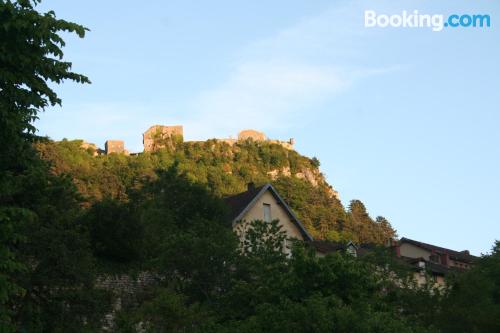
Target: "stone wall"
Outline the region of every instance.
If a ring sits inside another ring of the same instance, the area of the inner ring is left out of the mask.
[[[268,139],[265,134],[265,133],[250,129],[239,131],[237,139],[230,138],[220,139],[214,139],[218,142],[223,142],[228,144],[232,146],[233,145],[239,142],[249,140],[257,142],[266,142],[280,145],[285,148],[290,150],[294,149],[293,145],[295,144],[293,137],[287,141],[275,140]]]
[[[138,306],[139,304],[137,298],[149,288],[156,286],[161,279],[157,276],[148,272],[140,272],[137,276],[133,276],[124,274],[118,275],[105,275],[98,278],[96,282],[96,288],[104,289],[111,292],[113,296],[113,302],[111,312],[105,316],[105,323],[103,329],[105,331],[112,331],[116,314],[118,312],[125,306]]]
[[[267,139],[264,133],[255,130],[247,129],[248,130],[243,130],[238,133],[238,140],[241,141],[249,140],[258,141],[264,141]]]

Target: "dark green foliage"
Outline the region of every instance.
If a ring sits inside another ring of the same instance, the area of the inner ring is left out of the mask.
[[[85,230],[75,221],[80,212],[79,197],[70,179],[52,175],[46,162],[40,160],[31,145],[37,140],[33,123],[39,113],[48,106],[62,103],[49,84],[65,81],[88,82],[88,78],[70,71],[71,64],[62,60],[64,42],[59,35],[62,30],[83,37],[85,30],[82,26],[57,19],[54,13],[39,14],[33,7],[38,1],[0,1],[0,143],[0,229],[2,233],[0,247],[0,326],[2,332],[19,331],[39,332],[78,331],[99,326],[105,305],[103,293],[93,290],[93,259]]]
[[[236,239],[227,221],[225,207],[221,200],[211,194],[204,188],[198,185],[190,183],[186,178],[178,176],[175,167],[166,171],[160,172],[156,181],[146,186],[144,190],[144,200],[139,209],[140,215],[140,222],[144,229],[144,252],[150,268],[162,275],[170,277],[163,283],[177,286],[178,290],[198,299],[210,299],[222,288],[223,281],[236,247]]]
[[[130,312],[123,312],[118,315],[116,326],[116,331],[121,332],[137,333],[137,327],[141,327],[146,332],[204,332],[206,327],[210,327],[213,320],[213,314],[209,312],[207,308],[197,303],[193,303],[189,304],[187,297],[170,289],[161,287],[153,290],[149,299],[145,300],[137,310]]]
[[[220,332],[428,332],[416,322],[411,323],[399,315],[397,309],[389,306],[386,294],[381,292],[385,284],[385,279],[375,273],[372,264],[347,256],[336,254],[320,258],[297,242],[293,247],[293,255],[289,258],[281,252],[284,237],[276,223],[266,223],[255,220],[246,232],[242,255],[237,259],[230,290],[221,300],[222,307],[216,312],[223,318],[209,331]]]
[[[0,211],[0,298],[0,328],[0,332],[9,332],[14,331],[14,326],[10,318],[15,312],[6,305],[11,298],[21,296],[24,292],[21,286],[17,284],[14,278],[15,275],[25,271],[26,267],[17,254],[15,247],[25,239],[16,229],[16,221],[25,220],[29,220],[33,218],[27,210],[12,208],[2,208]]]
[[[1,208],[3,213],[18,212],[9,216],[13,229],[20,239],[15,246],[10,247],[13,257],[23,263],[23,270],[10,273],[10,281],[23,290],[9,299],[6,306],[12,309],[13,324],[18,328],[23,327],[31,332],[43,331],[48,328],[53,331],[71,327],[74,331],[84,327],[83,320],[93,318],[88,324],[97,325],[103,313],[97,310],[106,306],[101,292],[93,290],[94,278],[94,259],[91,252],[86,229],[76,222],[80,213],[77,194],[70,179],[52,175],[44,162],[33,160],[32,164],[23,172],[19,190],[12,198],[14,207]]]
[[[106,199],[96,203],[86,212],[82,222],[90,231],[93,252],[96,257],[107,260],[123,263],[131,262],[140,258],[142,244],[141,240],[143,231],[141,225],[137,223],[137,219],[129,205],[110,199]]]
[[[482,257],[475,267],[463,274],[459,274],[449,281],[451,287],[443,301],[441,310],[436,317],[439,327],[441,327],[443,332],[476,332],[487,333],[500,332],[500,241],[496,241],[491,255]]]
[[[220,277],[211,293],[194,293],[185,285],[198,286],[201,281],[191,272],[197,268],[206,270],[200,260],[211,257],[199,251],[210,249],[209,243],[201,247],[187,239],[181,239],[183,256],[170,261],[167,266],[161,261],[154,266],[158,268],[173,266],[180,275],[178,279],[168,278],[158,287],[145,294],[138,307],[125,309],[118,314],[117,330],[121,332],[133,332],[140,326],[150,332],[433,332],[418,321],[410,321],[410,317],[401,316],[399,305],[391,305],[391,294],[382,292],[388,283],[384,276],[376,273],[372,263],[338,254],[320,258],[299,243],[292,244],[293,254],[291,258],[283,252],[285,237],[276,220],[270,223],[254,220],[246,229],[239,253],[232,251],[223,251],[227,256],[216,275]],[[198,236],[209,237],[204,230],[195,232]],[[214,258],[222,253],[210,251]],[[185,265],[192,260],[197,261],[193,266]],[[201,277],[210,278],[206,271]],[[170,251],[177,247],[169,245]]]

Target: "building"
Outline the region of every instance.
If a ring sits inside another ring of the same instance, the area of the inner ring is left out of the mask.
[[[461,251],[457,251],[406,238],[401,239],[392,243],[392,246],[398,258],[412,266],[415,272],[415,278],[419,285],[427,282],[429,276],[436,285],[443,286],[445,283],[445,277],[448,273],[466,270],[472,267],[478,258],[470,254],[468,250]]]
[[[121,154],[125,153],[126,152],[124,146],[124,141],[120,140],[107,140],[105,143],[105,153],[108,154],[114,153]]]
[[[445,286],[445,276],[452,272],[460,272],[468,269],[472,267],[478,258],[470,254],[467,250],[461,251],[457,251],[421,242],[406,238],[402,238],[398,241],[392,241],[390,248],[396,255],[397,260],[402,264],[407,266],[413,274],[416,283],[421,286],[429,282],[432,286],[441,288]],[[374,251],[376,246],[371,244],[353,244],[351,241],[346,243],[320,240],[309,243],[315,250],[318,256],[322,257],[330,253],[338,252],[350,254],[356,257],[361,257]]]
[[[179,125],[172,126],[152,125],[147,131],[143,133],[143,140],[144,152],[148,152],[155,151],[162,148],[166,147],[167,142],[166,141],[170,139],[179,139],[182,143],[183,139],[183,126]]]
[[[241,237],[243,237],[247,224],[255,220],[260,220],[270,222],[274,220],[279,220],[279,224],[286,233],[287,238],[305,241],[312,241],[313,239],[293,212],[271,184],[266,184],[257,188],[251,183],[245,192],[225,198],[225,201],[230,210],[229,219],[232,223],[233,230]]]

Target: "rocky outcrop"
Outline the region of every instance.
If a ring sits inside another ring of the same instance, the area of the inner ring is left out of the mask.
[[[305,180],[311,184],[312,186],[316,187],[322,184],[327,186],[328,190],[329,196],[339,199],[339,195],[337,191],[330,185],[326,182],[323,175],[318,171],[320,170],[314,169],[305,168],[298,172],[293,175],[294,177]],[[287,177],[291,177],[292,175],[290,167],[284,167],[280,169],[274,169],[267,172],[267,174],[272,180],[276,180],[278,177],[282,176]]]
[[[303,169],[302,172],[299,172],[295,174],[295,177],[306,180],[310,183],[315,187],[317,187],[319,182],[314,172],[309,169],[305,168],[307,169]]]
[[[269,175],[272,180],[274,180],[276,179],[280,176],[290,177],[291,175],[290,167],[284,167],[281,169],[275,169],[268,172],[267,173],[268,177]]]

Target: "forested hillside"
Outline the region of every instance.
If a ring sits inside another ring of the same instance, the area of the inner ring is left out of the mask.
[[[388,239],[395,236],[395,231],[384,217],[371,218],[362,202],[357,200],[352,201],[347,209],[343,207],[332,187],[327,183],[319,170],[319,161],[315,158],[310,159],[292,150],[288,150],[277,144],[263,142],[245,141],[232,145],[214,140],[202,142],[173,142],[157,152],[128,156],[115,154],[94,156],[92,148],[83,149],[81,140],[68,141],[64,140],[60,142],[49,142],[38,144],[37,148],[43,158],[51,163],[53,172],[59,175],[69,175],[88,204],[108,198],[126,201],[131,191],[141,188],[145,180],[155,180],[157,170],[165,170],[176,163],[178,172],[194,183],[202,184],[214,195],[221,197],[245,191],[249,182],[260,184],[271,182],[295,211],[313,237],[318,239],[341,240],[352,240],[356,242],[383,244]]]

